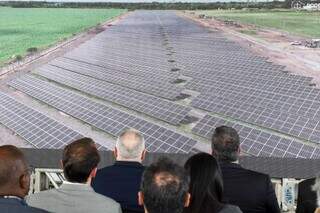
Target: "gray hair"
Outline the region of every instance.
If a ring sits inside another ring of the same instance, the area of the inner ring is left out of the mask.
[[[138,130],[132,129],[127,129],[121,133],[118,138],[116,143],[116,147],[118,151],[119,156],[124,159],[130,160],[137,159],[141,157],[141,155],[145,149],[145,141],[143,136]],[[126,137],[131,137],[129,136],[133,137],[133,143],[128,143],[127,139],[129,139]]]
[[[318,207],[320,207],[320,173],[318,173],[315,180],[315,185],[313,185],[312,189],[317,193]]]

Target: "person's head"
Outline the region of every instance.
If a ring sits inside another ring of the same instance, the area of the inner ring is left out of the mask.
[[[100,156],[93,140],[89,138],[83,138],[73,142],[65,147],[63,152],[62,161],[62,165],[64,174],[67,181],[77,183],[90,183],[95,176],[97,171],[97,166],[100,161]]]
[[[145,141],[143,135],[138,131],[134,129],[126,129],[125,131],[120,134],[117,140],[116,145],[114,152],[114,153],[116,160],[121,161],[135,161],[140,162],[144,159],[146,151],[145,148]]]
[[[240,139],[238,134],[236,130],[231,127],[223,126],[221,126],[216,128],[212,137],[212,152],[213,156],[217,157],[218,160],[233,162],[238,160],[240,152]]]
[[[315,184],[312,188],[314,192],[315,191],[317,194],[317,204],[319,208],[320,206],[320,173],[319,173],[316,178],[315,180]]]
[[[5,196],[17,196],[23,198],[28,194],[30,185],[30,175],[27,163],[23,153],[17,147],[10,145],[0,146],[0,195]]]
[[[223,189],[223,181],[219,165],[216,159],[212,155],[205,153],[199,153],[189,158],[185,164],[185,168],[190,175],[191,180],[190,185],[189,191],[191,195],[191,199],[190,206],[186,210],[186,212],[198,213],[202,213],[211,212],[209,213],[219,212],[223,207],[222,203]]]
[[[190,194],[188,192],[190,179],[188,174],[184,168],[174,163],[170,160],[166,158],[163,158],[146,168],[143,175],[141,185],[141,190],[139,193],[139,204],[144,206],[146,212],[151,213],[181,213],[185,207],[189,205],[190,198]]]

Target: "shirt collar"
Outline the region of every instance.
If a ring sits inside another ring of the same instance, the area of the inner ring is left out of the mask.
[[[66,180],[65,181],[64,179],[63,184],[72,185],[85,186],[89,185],[90,184],[84,183],[82,183],[70,182]]]
[[[16,199],[20,201],[24,200],[23,199],[17,196],[13,196],[9,195],[10,196],[0,196],[0,198],[9,199]]]
[[[0,200],[3,200],[0,202],[4,202],[12,204],[19,205],[27,206],[26,202],[21,198],[16,196],[0,196]]]
[[[72,191],[94,191],[92,187],[91,186],[87,184],[75,183],[69,183],[71,182],[67,183],[63,182],[63,183],[60,187],[59,189],[61,190]]]
[[[237,162],[223,161],[219,161],[219,164],[222,166],[237,167],[238,167],[238,168],[242,166]]]
[[[134,161],[116,161],[115,164],[116,165],[132,166],[136,166],[143,167],[143,166],[140,162]]]

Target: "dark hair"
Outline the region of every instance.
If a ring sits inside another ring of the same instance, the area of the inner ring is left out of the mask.
[[[174,163],[170,160],[166,158],[161,158],[158,162],[154,163],[147,167],[143,174],[141,185],[141,191],[143,195],[144,199],[144,204],[146,208],[149,213],[179,213],[183,212],[185,202],[187,197],[189,186],[189,176],[184,168]]]
[[[238,134],[236,130],[231,127],[223,126],[221,126],[216,128],[212,137],[212,154],[218,158],[219,160],[230,161],[234,161],[238,160],[239,155],[238,152],[240,144],[240,139]]]
[[[92,170],[97,166],[100,161],[100,157],[96,147],[93,140],[89,138],[84,138],[77,140],[66,146],[63,152],[63,157],[62,159],[64,174],[67,180],[71,182],[82,183],[86,182]]]
[[[222,201],[223,191],[223,181],[221,173],[220,168],[216,159],[212,155],[205,153],[199,153],[189,158],[185,165],[185,169],[189,172],[191,180],[190,185],[189,191],[191,195],[191,199],[190,206],[186,208],[184,212],[189,213],[215,213],[220,211],[223,207]]]

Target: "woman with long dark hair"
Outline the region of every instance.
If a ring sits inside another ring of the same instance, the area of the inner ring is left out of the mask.
[[[223,181],[221,173],[220,168],[217,161],[213,156],[206,153],[199,153],[189,158],[185,165],[185,169],[189,172],[191,178],[190,187],[189,191],[191,195],[191,199],[190,206],[185,209],[184,213],[241,213],[241,211],[238,207],[222,203],[223,191]]]

